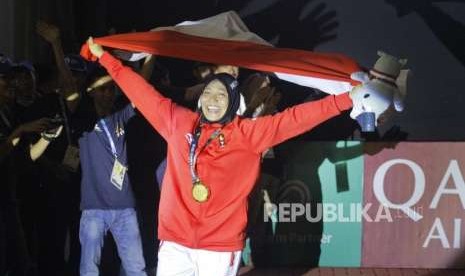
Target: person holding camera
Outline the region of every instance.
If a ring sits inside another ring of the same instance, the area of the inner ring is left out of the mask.
[[[0,274],[8,271],[14,275],[24,275],[34,269],[34,263],[36,258],[33,254],[33,241],[27,238],[31,231],[23,225],[30,225],[30,217],[20,215],[32,210],[32,204],[27,198],[35,194],[28,189],[33,189],[33,180],[37,167],[37,161],[56,138],[61,134],[63,127],[59,124],[55,124],[51,118],[44,117],[37,119],[27,119],[21,118],[20,110],[27,112],[28,108],[20,105],[26,97],[21,97],[29,93],[25,90],[17,94],[16,83],[23,77],[17,76],[22,74],[28,77],[27,70],[20,68],[9,68],[4,72],[0,72],[0,174],[4,176],[4,180],[0,186],[0,223],[3,230],[0,234],[5,241],[5,247],[1,248],[0,257]]]

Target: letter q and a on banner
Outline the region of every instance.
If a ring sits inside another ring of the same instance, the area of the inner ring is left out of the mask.
[[[374,156],[365,156],[364,165],[364,205],[373,204],[368,213],[371,217],[375,217],[379,206],[387,207],[393,220],[381,220],[377,222],[363,221],[362,267],[417,267],[440,268],[464,267],[465,243],[465,183],[464,179],[465,161],[465,143],[414,143],[407,142],[398,144],[395,150],[387,149]]]

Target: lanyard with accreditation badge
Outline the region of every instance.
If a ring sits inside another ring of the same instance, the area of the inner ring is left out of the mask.
[[[63,158],[62,163],[66,168],[73,172],[77,172],[79,165],[80,161],[79,156],[79,148],[73,143],[71,133],[71,129],[67,111],[65,100],[62,96],[59,96],[59,105],[60,103],[61,116],[64,120],[63,124],[65,132],[68,145],[65,154]]]
[[[189,153],[189,164],[192,180],[193,186],[192,191],[192,195],[195,200],[200,203],[206,202],[210,196],[210,192],[208,187],[201,181],[196,171],[196,166],[198,155],[216,138],[221,135],[222,127],[213,132],[207,141],[200,150],[196,154],[195,152],[198,145],[199,140],[201,132],[200,126],[198,126],[195,131],[194,136],[191,143]]]
[[[127,167],[120,163],[118,159],[118,155],[116,149],[114,141],[109,131],[106,123],[104,119],[101,119],[99,122],[104,130],[108,139],[110,143],[112,153],[114,157],[114,163],[111,176],[111,183],[118,189],[122,191],[125,174],[127,170]]]

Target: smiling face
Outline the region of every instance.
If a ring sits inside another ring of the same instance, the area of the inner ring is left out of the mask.
[[[221,81],[217,80],[213,80],[206,86],[200,98],[200,100],[202,111],[206,119],[211,122],[216,122],[223,118],[227,110],[229,102],[228,92],[225,86]]]

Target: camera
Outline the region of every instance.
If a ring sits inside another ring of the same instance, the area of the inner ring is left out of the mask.
[[[50,127],[44,132],[47,134],[54,134],[59,126],[64,124],[64,118],[59,115],[61,114],[56,114],[56,115],[50,118],[49,117]]]
[[[50,123],[54,126],[52,127],[57,127],[63,124],[64,124],[64,117],[63,119],[60,115],[56,114],[58,115],[55,115],[55,117],[50,118]]]

